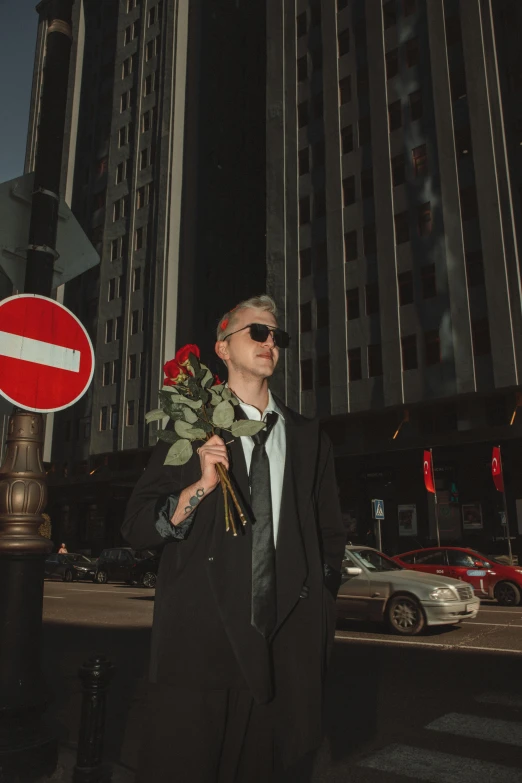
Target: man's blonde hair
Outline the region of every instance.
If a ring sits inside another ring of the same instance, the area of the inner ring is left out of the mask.
[[[256,309],[265,311],[270,313],[277,317],[277,309],[274,300],[266,294],[255,296],[241,302],[221,317],[218,324],[217,331],[217,341],[223,340],[224,336],[233,330],[237,315],[241,309]]]

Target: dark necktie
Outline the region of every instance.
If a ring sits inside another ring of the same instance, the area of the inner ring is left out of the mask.
[[[253,436],[254,443],[250,471],[251,504],[254,518],[252,529],[252,612],[251,623],[265,638],[269,637],[275,626],[277,616],[275,550],[274,540],[269,457],[266,452],[265,444],[278,417],[278,413],[268,413],[266,419],[266,429]]]

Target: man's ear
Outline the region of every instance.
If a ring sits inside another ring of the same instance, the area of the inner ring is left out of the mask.
[[[228,347],[226,341],[217,341],[215,345],[215,351],[218,357],[226,364],[226,360],[228,357]]]

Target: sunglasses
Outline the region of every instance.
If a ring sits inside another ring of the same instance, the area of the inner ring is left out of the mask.
[[[249,329],[251,339],[260,343],[266,342],[269,335],[271,335],[275,345],[281,349],[285,349],[289,346],[290,338],[288,333],[277,327],[269,327],[267,324],[253,323],[233,332],[228,334],[223,337],[223,340],[236,333]]]

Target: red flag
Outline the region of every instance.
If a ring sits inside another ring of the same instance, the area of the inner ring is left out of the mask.
[[[500,447],[493,447],[492,455],[491,470],[493,479],[495,486],[498,491],[503,492],[504,490],[503,474],[502,469],[501,454]]]
[[[425,487],[427,491],[435,494],[435,490],[433,474],[432,455],[431,451],[425,449],[424,454],[423,466]]]

